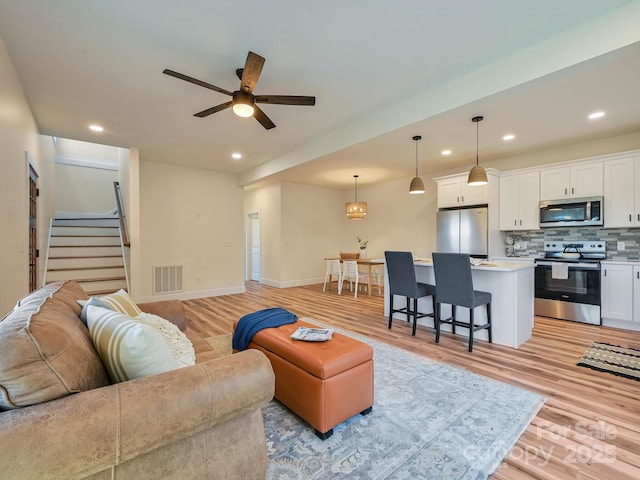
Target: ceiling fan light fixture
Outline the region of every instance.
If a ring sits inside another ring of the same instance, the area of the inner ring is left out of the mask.
[[[422,137],[418,135],[411,138],[415,141],[416,147],[416,161],[415,165],[416,173],[410,184],[409,194],[421,194],[425,193],[425,189],[423,180],[419,177],[418,170],[418,142]]]
[[[233,92],[233,100],[232,98],[233,106],[232,108],[234,113],[238,116],[243,117],[249,117],[254,115],[254,100],[251,94],[246,93],[241,91]]]
[[[488,181],[487,175],[485,169],[479,165],[478,144],[478,130],[479,128],[478,123],[483,120],[483,116],[477,116],[472,118],[472,120],[476,125],[476,166],[473,167],[469,173],[467,185],[472,186],[477,186],[486,185]]]
[[[355,202],[345,202],[345,214],[349,220],[360,220],[364,219],[367,213],[367,202],[359,202],[357,198],[357,181],[358,175],[354,175],[355,183]]]

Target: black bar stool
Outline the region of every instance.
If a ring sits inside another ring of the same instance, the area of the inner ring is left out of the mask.
[[[408,322],[413,318],[412,335],[416,335],[417,319],[429,316],[434,317],[434,313],[427,314],[418,312],[418,299],[424,297],[431,296],[433,303],[433,311],[436,312],[436,306],[435,293],[436,289],[433,285],[417,282],[415,272],[415,268],[412,252],[389,251],[385,251],[385,258],[389,283],[387,287],[389,294],[389,321],[388,328],[391,329],[393,314],[397,312],[406,314]],[[394,309],[394,295],[400,295],[406,297],[406,307],[398,309]],[[411,308],[411,298],[413,301],[413,307]]]
[[[488,329],[488,337],[490,344],[492,340],[491,319],[491,293],[482,291],[474,291],[470,259],[468,254],[446,253],[434,253],[432,255],[436,285],[436,308],[435,325],[436,329],[435,342],[439,342],[441,324],[446,323],[452,325],[452,333],[455,333],[455,326],[469,328],[469,346],[468,351],[472,352],[474,332],[484,329]],[[474,324],[474,308],[486,304],[487,318],[487,323],[479,325]],[[469,323],[459,321],[455,318],[457,306],[469,308]],[[443,303],[452,305],[452,316],[444,321],[441,317],[441,307]]]

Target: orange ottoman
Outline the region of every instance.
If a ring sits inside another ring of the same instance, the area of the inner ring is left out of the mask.
[[[331,340],[324,342],[309,342],[290,339],[290,335],[300,326],[315,328],[322,328],[300,319],[296,323],[261,330],[253,338],[248,347],[262,351],[269,359],[275,374],[275,398],[315,428],[316,435],[323,440],[331,436],[334,427],[358,413],[365,415],[371,412],[373,403],[373,349],[367,344],[335,332]]]

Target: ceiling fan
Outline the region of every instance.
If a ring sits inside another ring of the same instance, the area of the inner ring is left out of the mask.
[[[253,91],[261,73],[265,59],[256,53],[249,51],[243,68],[236,69],[236,74],[241,81],[240,89],[233,92],[224,89],[169,69],[164,69],[163,73],[232,97],[232,100],[194,114],[194,116],[202,118],[231,107],[236,115],[243,117],[254,116],[259,123],[266,129],[270,129],[276,126],[272,121],[256,104],[260,103],[290,105],[311,106],[315,105],[315,96],[269,95],[254,95]]]

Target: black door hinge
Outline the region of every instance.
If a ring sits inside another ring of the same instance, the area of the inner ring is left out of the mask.
[[[40,195],[39,188],[36,188],[36,197],[38,197]]]
[[[36,258],[39,258],[39,249],[36,249]]]

